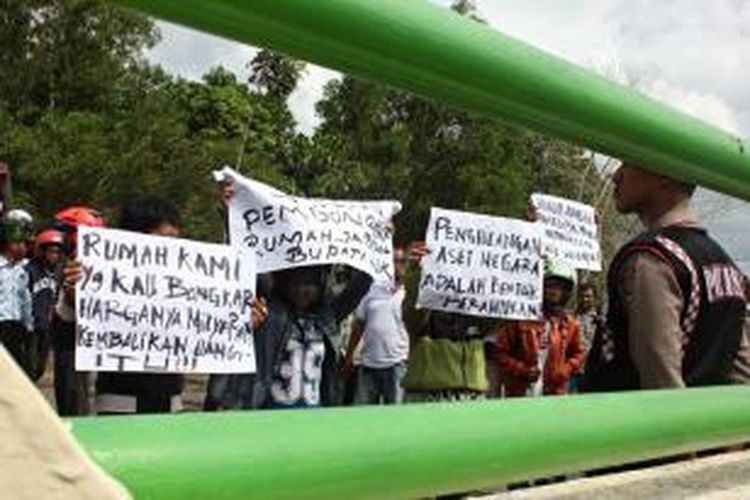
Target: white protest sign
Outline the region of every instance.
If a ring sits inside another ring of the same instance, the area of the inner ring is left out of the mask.
[[[377,281],[390,282],[393,276],[392,218],[402,209],[400,203],[393,201],[343,201],[297,197],[291,196],[262,183],[245,178],[230,168],[215,173],[216,180],[232,182],[236,191],[229,204],[229,224],[230,240],[233,246],[254,251],[256,256],[257,272],[262,273],[297,267],[324,264],[346,264],[369,274]]]
[[[427,232],[426,243],[430,252],[423,260],[417,305],[425,308],[487,317],[513,319],[536,319],[541,318],[543,277],[544,264],[541,255],[542,233],[537,224],[517,220],[443,209],[433,207]]]
[[[253,258],[225,245],[218,245],[117,230],[80,227],[79,232],[78,256],[84,268],[84,277],[77,285],[76,315],[77,323],[76,369],[83,371],[163,372],[182,373],[251,373],[256,370],[251,318],[251,310],[256,280]]]
[[[536,210],[537,221],[544,229],[544,255],[561,260],[578,269],[601,271],[601,253],[599,239],[599,232],[596,220],[595,209],[589,205],[549,195],[539,194],[534,194],[531,199]]]

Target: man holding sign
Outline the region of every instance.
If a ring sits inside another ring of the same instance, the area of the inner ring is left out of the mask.
[[[418,305],[426,308],[484,317],[515,319],[536,319],[541,317],[543,266],[541,255],[542,236],[539,227],[535,224],[518,220],[437,208],[432,208],[426,242],[432,253],[424,260],[422,277],[419,289]]]
[[[544,230],[543,255],[557,261],[566,263],[576,269],[595,271],[601,271],[601,256],[597,216],[594,207],[578,202],[554,196],[536,193],[532,195],[531,199],[534,211],[533,218]]]
[[[484,351],[484,336],[493,329],[488,322],[474,316],[438,310],[422,310],[414,306],[417,295],[411,291],[418,287],[407,286],[406,322],[411,341],[407,370],[402,384],[405,391],[405,402],[410,403],[464,401],[484,398],[489,386],[486,374],[486,365]],[[423,260],[435,251],[424,243],[415,243],[411,249],[411,259],[423,269]]]
[[[183,381],[181,373],[229,370],[254,370],[251,315],[256,322],[263,312],[263,305],[253,301],[254,275],[250,263],[228,248],[176,239],[180,231],[180,216],[170,203],[155,197],[144,197],[132,200],[121,209],[120,227],[126,231],[79,229],[78,246],[81,263],[66,268],[66,287],[69,294],[72,283],[78,283],[76,310],[77,324],[76,369],[98,371],[96,407],[99,414],[157,413],[175,411],[180,408]],[[130,232],[149,233],[149,237],[134,237]]]
[[[483,398],[488,388],[483,338],[495,330],[493,319],[537,319],[541,316],[543,268],[541,256],[541,234],[537,225],[512,219],[433,208],[427,232],[426,244],[416,245],[411,252],[422,268],[417,305],[432,310],[426,313],[415,312],[409,320],[409,332],[414,336],[404,385],[408,401],[439,401]]]

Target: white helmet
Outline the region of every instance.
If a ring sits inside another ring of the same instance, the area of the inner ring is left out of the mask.
[[[5,217],[7,222],[15,223],[21,225],[26,225],[31,226],[33,223],[33,217],[26,211],[22,209],[14,209],[7,212]]]
[[[558,259],[546,257],[545,260],[545,264],[544,279],[556,279],[567,283],[572,290],[576,286],[577,280],[577,273],[575,268],[564,261]]]

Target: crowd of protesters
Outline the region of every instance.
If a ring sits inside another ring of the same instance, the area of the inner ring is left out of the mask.
[[[421,261],[431,250],[423,243],[394,248],[394,280],[391,284],[375,283],[369,275],[351,268],[318,266],[290,269],[258,276],[258,296],[252,308],[257,370],[254,374],[211,375],[203,410],[292,408],[476,400],[485,398],[558,396],[582,392],[669,388],[750,382],[750,341],[745,330],[746,292],[730,285],[743,278],[737,268],[692,216],[688,206],[693,187],[625,163],[615,175],[615,201],[620,212],[638,214],[646,229],[617,253],[606,279],[607,310],[603,313],[597,302],[597,288],[564,262],[545,259],[542,319],[531,321],[502,321],[414,308]],[[75,286],[85,272],[76,260],[77,229],[82,226],[104,227],[108,223],[94,207],[66,206],[47,223],[35,223],[27,212],[10,207],[4,193],[0,201],[0,342],[32,380],[39,381],[52,360],[56,407],[60,415],[159,413],[180,411],[184,381],[182,375],[149,373],[84,373],[75,371]],[[182,224],[179,212],[167,199],[147,196],[132,198],[120,208],[114,227],[131,231],[178,238]],[[224,203],[234,195],[231,185],[222,186]]]

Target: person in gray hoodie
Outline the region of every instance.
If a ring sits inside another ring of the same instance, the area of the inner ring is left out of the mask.
[[[343,383],[340,354],[340,323],[352,313],[371,285],[372,278],[365,273],[351,269],[347,286],[336,295],[327,293],[328,266],[308,266],[277,272],[262,280],[258,287],[259,295],[265,297],[268,312],[264,323],[255,332],[255,343],[257,370],[255,374],[237,374],[224,377],[220,388],[214,387],[206,404],[207,409],[241,409],[306,408],[341,405]]]

